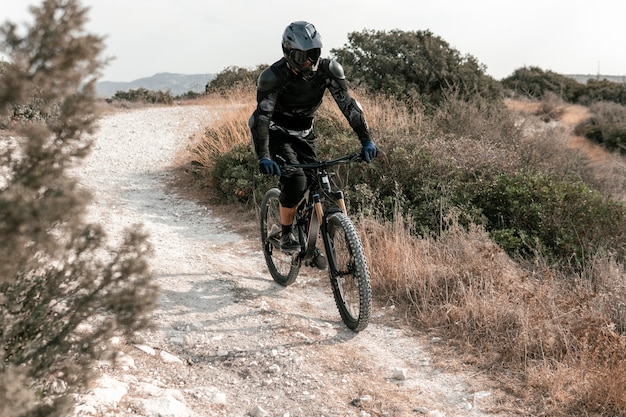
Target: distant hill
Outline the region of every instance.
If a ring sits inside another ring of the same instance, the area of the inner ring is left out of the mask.
[[[188,74],[166,73],[157,73],[155,75],[138,79],[128,82],[123,82],[101,81],[96,84],[96,90],[98,95],[102,97],[111,97],[118,91],[127,91],[142,88],[153,91],[169,91],[173,96],[185,94],[189,91],[199,93],[204,92],[206,84],[215,78],[217,74]],[[622,83],[626,83],[626,76],[603,75],[591,74],[565,74],[565,76],[584,84],[590,79],[606,79],[613,82]]]
[[[127,91],[142,88],[153,91],[169,91],[174,96],[183,94],[192,91],[197,93],[204,92],[206,84],[214,78],[217,74],[194,74],[158,73],[150,77],[147,77],[128,82],[123,82],[101,81],[96,84],[96,90],[98,95],[102,97],[111,97],[118,91]]]
[[[565,76],[573,79],[579,82],[579,83],[586,84],[588,80],[593,79],[603,80],[605,79],[612,82],[619,83],[626,83],[626,76],[622,76],[594,74],[565,74]]]

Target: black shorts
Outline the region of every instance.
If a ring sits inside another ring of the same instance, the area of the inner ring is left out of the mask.
[[[315,142],[316,137],[313,132],[303,138],[298,138],[277,130],[270,130],[269,149],[273,160],[280,165],[287,164],[296,164],[313,163],[317,161]],[[280,202],[282,206],[290,208],[296,206],[300,201],[304,195],[308,184],[314,179],[314,173],[307,170],[306,172],[299,168],[281,168],[281,176],[280,178],[281,190]]]

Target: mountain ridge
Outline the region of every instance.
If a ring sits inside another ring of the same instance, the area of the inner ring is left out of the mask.
[[[119,91],[127,91],[142,88],[153,91],[168,91],[173,95],[181,95],[191,91],[197,93],[204,92],[206,84],[215,78],[216,74],[183,74],[177,73],[161,72],[148,77],[144,77],[128,82],[110,81],[104,80],[96,83],[96,91],[99,97],[110,97]]]
[[[626,76],[622,75],[614,75],[592,74],[565,74],[565,76],[573,79],[582,84],[586,84],[590,79],[597,80],[605,80],[616,83],[626,83]]]
[[[109,81],[105,80],[96,83],[96,91],[99,97],[110,97],[119,91],[127,91],[142,88],[152,91],[168,91],[175,96],[184,94],[190,91],[197,93],[201,93],[205,91],[206,84],[215,78],[217,74],[208,73],[202,74],[188,74],[161,72],[147,77],[143,77],[129,82]],[[601,75],[587,74],[565,74],[565,76],[584,84],[591,79],[606,79],[609,81],[621,83],[626,82],[626,76]]]

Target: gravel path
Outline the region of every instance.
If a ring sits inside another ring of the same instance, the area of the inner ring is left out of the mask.
[[[284,289],[273,282],[266,269],[257,243],[235,233],[208,208],[166,192],[167,167],[191,135],[210,123],[213,112],[209,106],[176,106],[118,111],[102,117],[94,150],[79,172],[82,184],[93,191],[95,198],[89,212],[89,220],[102,223],[112,240],[126,227],[142,223],[156,251],[150,266],[161,289],[160,303],[154,314],[155,328],[133,338],[116,338],[117,360],[102,360],[98,366],[101,377],[91,391],[81,398],[76,416],[285,416],[495,416],[493,405],[503,398],[469,370],[465,372],[457,359],[434,356],[438,342],[410,335],[397,324],[393,309],[377,308],[368,328],[357,335],[342,326],[326,277],[314,271],[304,271],[294,285]]]

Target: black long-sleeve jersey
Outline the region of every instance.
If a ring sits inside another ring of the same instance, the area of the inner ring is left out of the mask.
[[[305,79],[295,74],[289,67],[286,59],[282,58],[263,71],[259,77],[257,88],[257,107],[250,121],[255,150],[259,158],[269,157],[269,131],[271,122],[289,131],[296,132],[306,131],[312,127],[314,114],[321,105],[325,92],[327,88],[361,142],[370,141],[370,132],[360,104],[350,96],[342,67],[336,61],[328,59],[322,59],[316,72],[309,78]]]

